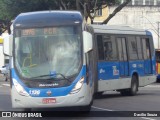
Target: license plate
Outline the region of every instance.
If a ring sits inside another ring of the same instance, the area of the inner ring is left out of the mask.
[[[54,98],[46,98],[42,99],[42,101],[43,104],[56,103],[56,99]]]

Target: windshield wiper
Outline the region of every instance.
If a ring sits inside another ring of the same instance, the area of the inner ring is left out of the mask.
[[[63,77],[63,79],[64,79],[71,83],[71,81],[64,75],[60,73],[55,73],[57,74],[51,75],[50,74],[42,75],[30,78],[33,79],[43,77],[52,77],[47,79],[47,80],[51,80],[57,78],[55,76],[59,75]]]
[[[64,75],[60,73],[57,73],[53,76],[55,76],[59,75],[63,77],[63,79],[64,79],[71,83],[71,81]],[[49,78],[48,80],[49,80],[53,78]]]
[[[42,75],[30,78],[33,79],[41,77],[52,77],[53,79],[53,75],[47,74],[46,75]]]

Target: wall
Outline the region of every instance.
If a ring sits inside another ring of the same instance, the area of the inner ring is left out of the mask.
[[[160,8],[156,6],[129,6],[125,7],[118,13],[109,21],[108,25],[121,25],[130,26],[136,28],[146,29],[152,32],[153,35],[155,48],[160,48],[160,39],[159,35],[160,27]],[[109,14],[112,13],[112,12],[117,6],[113,7],[110,7],[109,10]]]

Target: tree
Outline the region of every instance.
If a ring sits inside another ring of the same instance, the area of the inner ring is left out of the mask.
[[[79,10],[87,21],[88,17],[89,18],[91,19],[91,23],[93,23],[93,21],[96,15],[97,10],[102,9],[106,7],[111,6],[116,4],[120,4],[113,12],[113,13],[109,15],[109,16],[103,23],[103,24],[107,24],[108,21],[118,12],[130,2],[132,0],[125,0],[125,2],[121,4],[120,3],[121,0],[0,0],[0,20],[3,20],[1,21],[0,22],[1,26],[0,27],[1,28],[0,32],[7,28],[6,26],[10,25],[11,23],[7,22],[13,20],[19,14],[23,12],[39,11],[46,10]]]
[[[107,24],[112,17],[113,17],[123,8],[130,2],[131,2],[131,0],[127,0],[121,4],[114,10],[112,14],[110,14],[108,18],[105,20],[104,20],[102,24]]]

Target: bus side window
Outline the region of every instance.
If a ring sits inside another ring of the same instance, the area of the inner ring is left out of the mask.
[[[103,36],[104,48],[105,60],[109,61],[116,60],[117,60],[117,50],[115,38],[114,36]]]
[[[142,38],[143,51],[144,59],[150,59],[151,57],[150,48],[149,39],[147,38]]]
[[[105,59],[108,60],[112,59],[112,45],[111,41],[107,41],[109,42],[104,42],[104,47]]]
[[[140,37],[136,37],[137,43],[138,56],[138,57],[141,61],[143,58],[142,49],[142,45]]]
[[[137,52],[138,54],[137,47],[137,43],[135,37],[131,36],[127,38],[130,39],[128,41],[129,55],[130,60],[137,60],[138,59],[138,55]]]
[[[104,60],[104,51],[103,46],[102,35],[97,35],[97,43],[98,49],[97,47],[98,51],[98,56],[99,60]]]

